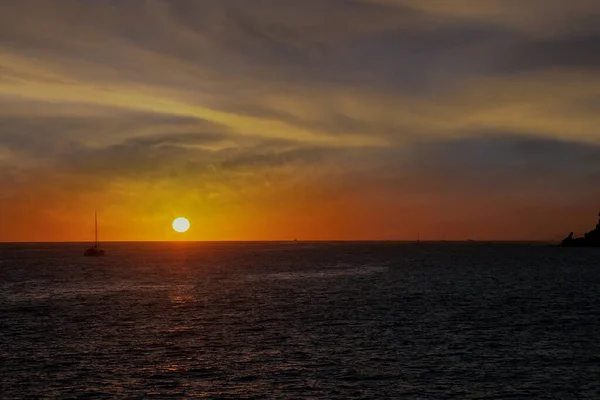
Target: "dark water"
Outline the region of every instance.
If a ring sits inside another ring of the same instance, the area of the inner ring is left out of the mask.
[[[406,399],[600,398],[600,249],[564,249],[540,245],[410,244],[370,243],[339,244],[275,243],[163,244],[106,244],[107,256],[103,260],[82,258],[83,245],[0,245],[0,398],[233,398]]]

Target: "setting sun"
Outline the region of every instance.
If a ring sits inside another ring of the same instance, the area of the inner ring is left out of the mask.
[[[174,230],[181,233],[186,232],[190,227],[190,223],[186,218],[180,217],[174,220],[172,225]]]

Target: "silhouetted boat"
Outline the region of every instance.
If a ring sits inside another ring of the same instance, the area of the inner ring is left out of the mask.
[[[561,242],[561,246],[568,247],[600,247],[600,212],[599,215],[599,220],[594,230],[588,232],[582,237],[577,238],[573,238],[573,232],[570,233],[568,237]]]
[[[97,212],[95,215],[95,244],[84,252],[84,256],[89,257],[100,257],[105,255],[105,250],[101,249],[99,246],[98,234],[97,221]]]

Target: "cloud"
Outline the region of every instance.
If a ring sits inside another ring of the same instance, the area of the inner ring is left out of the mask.
[[[438,206],[435,196],[464,202],[467,195],[484,198],[522,194],[532,203],[546,192],[545,201],[558,206],[569,193],[587,204],[598,198],[588,187],[598,176],[599,104],[598,44],[600,7],[595,1],[522,0],[457,1],[361,0],[274,0],[103,2],[25,0],[3,2],[0,17],[0,169],[4,198],[22,198],[41,191],[69,203],[59,192],[68,189],[98,194],[95,179],[102,177],[107,202],[137,201],[164,210],[160,202],[183,204],[244,204],[250,207],[291,203],[298,192],[309,204],[343,199],[368,220],[383,222],[361,206],[394,210],[393,201]],[[185,191],[184,199],[171,194]]]
[[[482,23],[508,27],[533,36],[544,37],[569,34],[575,31],[589,30],[597,30],[597,25],[594,21],[600,13],[600,7],[595,0],[584,0],[567,3],[561,0],[489,0],[485,1],[457,0],[450,2],[443,0],[432,0],[417,2],[410,0],[364,0],[365,2],[375,4],[384,4],[389,6],[412,7],[423,12],[437,15],[441,18],[459,21],[478,21]]]
[[[595,186],[593,182],[600,177],[600,146],[546,139],[540,139],[498,132],[482,137],[445,142],[438,142],[419,146],[415,154],[416,167],[426,169],[426,174],[441,177],[450,185],[457,185],[469,181],[473,188],[487,191],[514,192],[526,192],[530,194],[542,194],[552,190],[552,196],[560,196],[562,191],[569,188],[569,195],[577,197],[577,192],[588,192]]]
[[[504,68],[508,72],[520,72],[541,69],[572,68],[579,69],[588,69],[597,70],[600,66],[600,57],[596,50],[600,45],[600,31],[597,34],[591,35],[568,37],[563,37],[541,40],[534,40],[522,43],[516,49],[512,55],[510,54],[504,65],[500,64],[500,69]]]

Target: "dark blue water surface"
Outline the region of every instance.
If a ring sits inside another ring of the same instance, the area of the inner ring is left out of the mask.
[[[82,258],[83,244],[0,244],[0,398],[159,398],[402,399],[600,398],[600,249],[569,249],[533,244],[486,244],[300,243],[107,243],[105,258]]]

